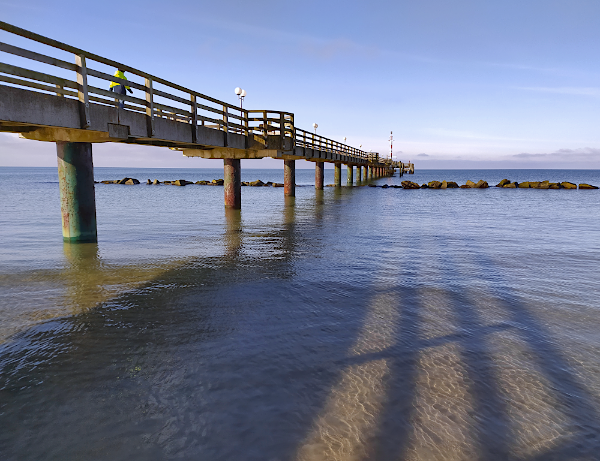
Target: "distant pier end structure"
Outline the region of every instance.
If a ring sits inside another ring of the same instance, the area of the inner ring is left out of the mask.
[[[341,186],[341,164],[348,166],[347,185],[352,185],[353,167],[357,170],[356,180],[361,181],[360,169],[369,170],[372,177],[391,176],[397,168],[402,175],[406,169],[405,165],[298,128],[294,125],[294,114],[282,111],[244,109],[197,92],[126,65],[102,57],[0,21],[0,30],[7,32],[6,37],[15,37],[19,46],[0,42],[0,131],[20,133],[24,138],[56,143],[64,240],[72,243],[97,241],[96,217],[92,151],[92,143],[112,142],[169,147],[183,152],[185,156],[224,160],[224,201],[226,207],[241,208],[240,160],[270,157],[283,160],[284,170],[284,195],[295,196],[295,160],[305,160],[315,162],[315,188],[323,188],[323,163],[335,163],[335,186]],[[108,90],[110,82],[127,85],[134,91],[133,95],[122,95]],[[126,72],[129,79],[125,80],[112,75],[116,68]]]

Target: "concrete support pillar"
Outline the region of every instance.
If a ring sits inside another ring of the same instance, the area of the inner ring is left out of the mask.
[[[63,240],[70,243],[80,243],[97,242],[97,231],[92,150],[92,143],[72,142],[56,142],[61,207]]]
[[[291,197],[295,197],[295,160],[284,160],[284,196]]]
[[[368,166],[364,166],[363,169],[364,169],[363,176],[365,181],[367,181],[369,179],[368,174],[368,168],[369,170]]]
[[[225,208],[241,209],[241,163],[240,159],[224,159],[224,198]]]
[[[316,162],[315,167],[315,189],[319,190],[323,190],[324,186],[324,162]]]
[[[369,178],[372,179],[375,177],[376,177],[375,171],[375,167],[374,166],[370,166],[369,169]]]
[[[341,163],[335,163],[334,176],[334,183],[335,187],[341,187]]]
[[[362,168],[359,164],[356,169],[356,180],[357,184],[361,182],[362,181],[361,176]]]
[[[353,185],[353,166],[351,165],[347,165],[347,186],[349,186],[349,187]]]

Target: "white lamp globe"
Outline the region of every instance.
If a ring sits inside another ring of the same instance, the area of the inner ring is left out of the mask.
[[[318,124],[317,123],[313,123],[313,127],[314,129],[318,128]]]
[[[241,90],[240,96],[243,97],[247,96],[246,95],[246,91],[245,90]]]
[[[236,87],[235,90],[234,89],[236,95],[240,95],[241,94],[243,90],[239,87]]]

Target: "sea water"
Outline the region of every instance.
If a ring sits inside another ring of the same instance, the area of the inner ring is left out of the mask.
[[[222,186],[95,185],[99,244],[62,244],[57,171],[51,168],[0,168],[0,460],[122,459],[291,460],[594,459],[600,451],[600,212],[600,190],[476,189],[412,190],[363,187],[314,189],[314,170],[296,170],[296,199],[285,199],[282,188],[242,187],[242,212],[224,210]],[[408,180],[488,181],[492,186],[502,179],[600,184],[600,170],[417,170],[415,174],[374,180],[377,186]],[[196,181],[223,177],[222,170],[95,168],[96,181],[123,178]],[[283,182],[283,170],[243,170],[241,179]],[[326,170],[326,183],[333,183],[333,170]]]

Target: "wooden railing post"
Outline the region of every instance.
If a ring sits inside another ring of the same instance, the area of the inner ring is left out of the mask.
[[[89,102],[89,98],[87,80],[87,71],[86,67],[85,56],[80,54],[81,55],[76,55],[76,64],[78,67],[77,74],[78,92],[78,96],[80,103],[80,115],[82,128],[89,128],[90,124]]]
[[[245,132],[245,136],[247,136],[248,137],[250,133],[249,128],[249,115],[247,110],[244,110],[241,114],[244,119],[243,121],[244,123]]]
[[[263,134],[265,142],[266,144],[268,140],[268,127],[267,112],[265,111],[263,111]]]
[[[223,106],[223,131],[227,132],[228,130],[228,107],[224,105]]]
[[[280,146],[281,150],[284,150],[285,146],[285,121],[284,114],[280,112],[280,122],[279,120],[280,128]]]
[[[197,102],[196,95],[192,94],[191,95],[191,111],[192,139],[192,143],[197,143],[197,131],[198,133],[197,126],[198,119],[197,112]]]
[[[151,79],[145,77],[145,85],[146,89],[145,93],[146,105],[146,114],[147,132],[147,136],[151,137],[155,136],[154,110],[153,95],[153,84]]]
[[[58,96],[63,97],[65,96],[63,91],[64,89],[65,88],[61,85],[57,84],[55,85],[57,89],[56,94]]]
[[[224,146],[227,147],[228,145],[228,107],[225,105],[223,105],[223,120],[224,140]]]

